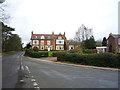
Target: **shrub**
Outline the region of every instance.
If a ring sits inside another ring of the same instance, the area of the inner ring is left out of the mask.
[[[67,52],[72,53],[78,53],[82,54],[83,53],[81,49],[80,48],[77,48],[73,49]]]
[[[33,52],[32,48],[31,50],[27,49],[26,48],[24,56],[27,56],[31,53],[29,52]]]
[[[68,53],[60,53],[58,54],[57,55],[57,60],[60,61],[65,61],[74,63],[78,63],[88,65],[100,66],[105,67],[113,67],[118,68],[120,64],[119,65],[120,56],[109,53],[94,54],[82,54]]]
[[[55,57],[59,56],[59,54],[64,54],[68,52],[66,51],[56,51],[52,53],[52,56]]]
[[[83,49],[83,53],[88,54],[98,53],[97,52],[97,50],[95,49]]]
[[[24,55],[27,56],[33,57],[36,58],[44,57],[48,57],[48,52],[37,52],[30,50],[26,50]]]
[[[120,54],[117,55],[118,62],[120,62]],[[118,63],[118,67],[120,70],[120,63]]]
[[[53,57],[57,57],[58,55],[57,56],[58,53],[57,52],[53,52],[52,55]]]
[[[39,51],[38,47],[33,47],[34,52],[35,51]]]

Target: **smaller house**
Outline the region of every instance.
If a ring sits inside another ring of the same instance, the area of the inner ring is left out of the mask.
[[[68,40],[67,43],[67,50],[71,50],[77,48],[78,46],[77,42],[76,42],[72,40]]]
[[[71,50],[75,48],[75,45],[69,45],[69,50]]]
[[[108,44],[107,42],[108,46],[107,44],[108,50],[108,52],[116,53],[120,53],[120,34],[114,34],[110,33],[108,39]]]

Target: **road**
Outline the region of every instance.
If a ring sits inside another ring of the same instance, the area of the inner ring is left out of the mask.
[[[35,88],[33,87],[42,88],[118,88],[118,71],[110,70],[106,70],[96,69],[84,67],[78,66],[66,65],[58,63],[43,61],[26,57],[20,56],[23,53],[17,53],[15,54],[3,57],[3,69],[2,67],[3,73],[3,88],[9,88],[20,87],[21,85],[19,85],[19,74],[20,62],[22,59],[22,64],[24,68],[23,70],[24,72],[24,77],[22,78],[24,81],[22,85],[22,87],[25,88]]]
[[[17,82],[18,78],[18,72],[20,65],[20,55],[23,53],[18,53],[14,54],[5,56],[2,57],[2,87],[5,88],[14,88],[16,84],[18,81]]]

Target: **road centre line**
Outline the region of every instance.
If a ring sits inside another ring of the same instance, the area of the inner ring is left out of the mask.
[[[31,73],[28,67],[29,66],[25,66],[28,72]]]

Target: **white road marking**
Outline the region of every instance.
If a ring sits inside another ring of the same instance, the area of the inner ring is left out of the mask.
[[[22,64],[21,69],[24,70],[24,66]]]
[[[35,82],[33,82],[33,86],[35,87],[39,85]]]
[[[37,88],[35,89],[40,90],[40,88],[39,88],[37,83],[35,79],[34,80],[34,76],[31,76],[32,80],[31,78],[31,82],[33,83],[34,88]],[[22,58],[19,56],[17,57],[20,58],[20,59],[21,63],[20,61],[21,67],[21,69],[24,70],[24,67],[22,62]],[[27,65],[25,66],[26,70],[30,73],[29,74],[31,73],[29,67]],[[25,82],[23,81],[25,80],[20,80],[21,83]]]
[[[28,72],[31,73],[28,67],[29,66],[25,66]]]
[[[40,90],[36,81],[34,78],[34,76],[31,76],[32,80],[31,78],[31,82],[33,82],[34,89],[35,88],[37,88],[37,90]],[[28,72],[31,73],[29,67],[27,65],[25,66]]]
[[[21,83],[25,82],[23,81],[25,80],[20,80]]]
[[[37,81],[35,79],[31,79],[32,83],[33,82]]]
[[[36,88],[38,90],[39,90],[41,89],[37,86],[38,87],[33,87]]]

